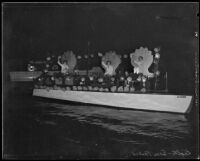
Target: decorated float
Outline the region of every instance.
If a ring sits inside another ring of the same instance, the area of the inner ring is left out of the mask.
[[[167,72],[165,75],[163,81],[165,81],[165,87],[160,89],[158,82],[160,75],[160,71],[158,71],[158,67],[160,56],[160,49],[156,47],[153,52],[146,48],[141,47],[130,54],[130,60],[133,67],[133,73],[116,73],[117,68],[121,62],[121,57],[114,51],[110,51],[104,54],[99,53],[102,58],[102,65],[107,63],[111,65],[113,70],[112,74],[108,76],[104,75],[100,72],[94,73],[87,72],[82,74],[75,70],[74,69],[75,65],[77,62],[73,53],[67,52],[64,57],[68,60],[70,72],[65,75],[58,73],[53,75],[49,72],[44,73],[35,79],[35,87],[33,91],[33,96],[62,100],[77,102],[87,104],[101,105],[106,106],[124,108],[128,109],[143,110],[166,112],[180,113],[184,114],[190,112],[192,101],[192,96],[188,95],[174,95],[168,93],[167,84]],[[153,65],[153,72],[149,72],[149,68]]]

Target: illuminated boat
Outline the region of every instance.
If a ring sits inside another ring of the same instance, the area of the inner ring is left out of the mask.
[[[191,109],[192,100],[192,96],[186,95],[173,95],[167,94],[145,93],[119,93],[105,92],[83,91],[72,91],[64,90],[66,91],[61,90],[49,89],[51,90],[43,89],[34,89],[33,92],[33,96],[62,100],[77,102],[89,104],[101,105],[115,107],[125,108],[129,109],[144,110],[157,111],[164,112],[183,113],[181,114],[188,113],[189,113]]]

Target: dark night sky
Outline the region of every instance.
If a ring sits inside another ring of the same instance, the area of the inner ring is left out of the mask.
[[[157,46],[161,46],[161,58],[162,62],[169,74],[169,81],[173,84],[181,81],[183,85],[171,87],[171,89],[185,88],[192,90],[194,87],[194,54],[197,49],[197,39],[194,35],[194,32],[199,30],[197,15],[198,6],[194,3],[180,3],[174,4],[160,3],[162,4],[154,3],[125,3],[121,4],[111,3],[99,3],[85,4],[81,3],[67,4],[30,4],[19,4],[6,3],[3,8],[3,45],[4,61],[8,62],[12,60],[16,60],[22,62],[26,62],[31,59],[38,59],[46,57],[48,52],[59,55],[65,50],[71,49],[78,54],[82,54],[86,53],[87,41],[91,41],[91,50],[95,55],[98,51],[103,52],[110,50],[115,50],[120,54],[128,54],[141,46],[148,47],[150,50]]]

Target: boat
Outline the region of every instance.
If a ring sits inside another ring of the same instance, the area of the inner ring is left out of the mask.
[[[78,85],[69,84],[64,87],[57,85],[53,87],[37,86],[33,89],[33,96],[48,98],[67,101],[77,102],[87,104],[92,104],[97,105],[114,107],[128,109],[142,110],[164,112],[179,113],[184,114],[189,113],[191,109],[193,100],[193,96],[189,95],[180,95],[168,94],[167,76],[166,72],[165,81],[166,85],[165,86],[164,93],[161,92],[161,89],[158,89],[157,81],[159,76],[158,66],[160,55],[159,53],[160,49],[155,47],[155,53],[153,57],[151,50],[150,52],[147,48],[139,47],[141,48],[134,50],[136,51],[130,54],[131,63],[134,67],[135,71],[141,73],[136,77],[138,78],[132,81],[142,83],[142,88],[139,90],[134,88],[137,85],[128,85],[119,86],[113,90],[112,89],[117,85],[111,86],[110,90],[100,85],[99,90],[88,88],[85,86],[82,87]],[[105,61],[104,64],[109,60],[115,69],[119,66],[121,60],[119,55],[112,51],[108,51],[102,58],[102,61]],[[155,78],[155,81],[153,89],[146,87],[146,84],[152,76]],[[153,73],[149,73],[149,68],[154,61],[154,69]],[[71,88],[70,85],[78,87],[79,88]],[[133,77],[132,76],[130,80],[131,82]],[[130,90],[124,90],[128,88]],[[129,76],[126,80],[128,81]]]
[[[83,103],[90,104],[107,106],[123,108],[130,109],[140,110],[157,111],[162,112],[183,113],[181,114],[189,113],[191,109],[193,96],[187,95],[172,95],[168,94],[148,93],[114,93],[110,92],[82,91],[74,91],[49,89],[50,90],[44,89],[34,89],[33,92],[33,96],[62,100]]]

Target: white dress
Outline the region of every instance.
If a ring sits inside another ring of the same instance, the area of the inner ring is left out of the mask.
[[[103,67],[105,68],[105,72],[104,75],[110,75],[110,76],[114,75],[114,69],[112,65],[106,65],[103,61],[102,63]]]
[[[58,60],[58,63],[61,67],[61,73],[65,74],[68,73],[69,67],[67,64],[61,64]]]

